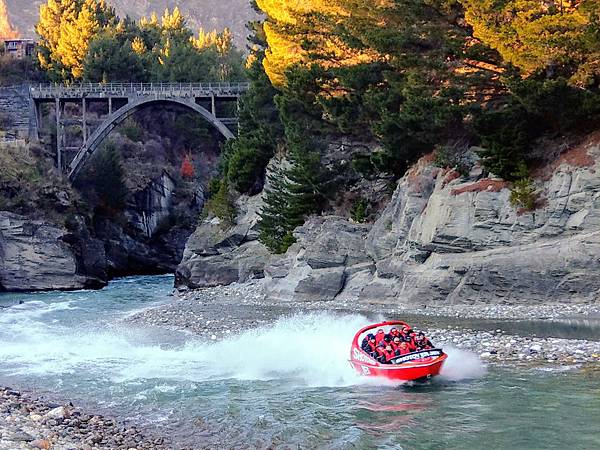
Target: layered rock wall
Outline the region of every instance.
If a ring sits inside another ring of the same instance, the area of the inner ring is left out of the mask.
[[[524,212],[510,204],[510,185],[501,180],[487,178],[477,164],[467,177],[432,166],[431,158],[424,158],[399,182],[391,202],[368,232],[340,218],[313,218],[295,233],[299,241],[287,254],[285,260],[266,269],[268,293],[282,299],[331,300],[335,299],[425,304],[472,303],[596,302],[600,289],[600,140],[597,135],[562,155],[555,163],[539,173],[536,180],[539,196],[537,210]],[[317,255],[331,263],[326,269],[306,263],[306,255]],[[355,227],[351,238],[345,234],[350,227]],[[336,245],[329,245],[331,239],[341,241]]]
[[[197,287],[243,281],[251,277],[265,277],[264,285],[268,296],[284,301],[288,300],[401,303],[418,305],[496,303],[527,304],[554,302],[597,302],[600,293],[600,133],[595,133],[579,144],[562,153],[554,162],[537,171],[534,182],[537,190],[536,208],[528,212],[511,204],[511,185],[503,180],[492,178],[476,163],[466,177],[453,170],[434,167],[432,155],[422,158],[398,183],[392,198],[379,218],[371,225],[356,224],[341,216],[312,217],[295,232],[296,242],[284,256],[269,255],[261,244],[256,241],[256,210],[260,208],[260,198],[243,200],[248,204],[255,202],[249,215],[247,207],[239,217],[235,230],[224,234],[215,233],[214,224],[206,223],[200,227],[186,249],[184,260],[178,271],[178,284]]]
[[[74,249],[64,241],[68,234],[66,230],[44,221],[38,220],[31,220],[23,216],[3,211],[0,214],[0,290],[11,291],[26,291],[59,289],[68,290],[102,286],[103,282],[97,278],[80,274],[78,268],[78,259]]]

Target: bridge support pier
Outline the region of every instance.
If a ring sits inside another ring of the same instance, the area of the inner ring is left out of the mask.
[[[87,113],[86,98],[82,96],[82,127],[83,143],[84,147],[87,143],[87,134],[88,136],[87,127]]]
[[[63,165],[62,158],[63,154],[64,136],[64,131],[61,119],[62,115],[63,115],[61,110],[62,106],[60,98],[56,98],[55,103],[56,127],[57,151],[57,167],[62,173],[63,169]]]

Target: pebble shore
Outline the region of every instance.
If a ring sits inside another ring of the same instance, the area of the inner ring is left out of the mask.
[[[149,438],[136,428],[122,426],[115,419],[97,415],[89,415],[71,404],[65,405],[55,404],[28,394],[0,386],[0,449],[85,450],[102,449],[125,450],[166,450],[170,448],[161,437]]]
[[[600,305],[584,304],[568,305],[558,304],[525,306],[499,305],[436,307],[400,308],[396,305],[370,304],[349,304],[345,302],[275,302],[267,300],[260,280],[248,283],[185,292],[178,295],[172,303],[136,314],[126,319],[134,323],[150,324],[176,330],[184,330],[211,340],[218,340],[237,330],[252,328],[272,322],[280,316],[312,311],[333,311],[369,314],[375,311],[385,311],[397,316],[404,313],[430,317],[529,320],[552,320],[582,317],[600,317]],[[484,331],[461,327],[449,326],[445,328],[428,328],[427,332],[435,344],[441,347],[450,346],[471,351],[483,359],[492,362],[554,363],[567,365],[600,362],[600,342],[570,339],[549,338],[509,334],[501,330]]]

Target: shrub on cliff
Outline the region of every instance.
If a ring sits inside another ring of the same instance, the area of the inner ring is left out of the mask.
[[[209,193],[210,197],[205,205],[206,211],[221,220],[223,226],[226,227],[232,226],[235,222],[236,212],[233,202],[232,196],[226,178],[225,178],[211,182]]]

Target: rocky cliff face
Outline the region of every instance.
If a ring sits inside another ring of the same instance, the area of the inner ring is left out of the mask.
[[[186,244],[183,258],[176,271],[176,285],[181,288],[185,286],[193,288],[207,287],[230,284],[239,281],[246,281],[252,278],[263,278],[265,265],[272,257],[264,246],[258,242],[258,233],[256,229],[258,218],[257,213],[262,203],[261,195],[252,197],[241,197],[237,202],[236,206],[239,213],[234,226],[225,228],[218,219],[204,220],[198,227]]]
[[[94,288],[104,286],[103,280],[82,273],[76,252],[66,241],[68,234],[67,230],[41,220],[31,220],[24,216],[2,211],[0,215],[0,290],[16,291]]]
[[[434,167],[427,158],[422,159],[399,183],[392,200],[384,212],[367,233],[362,229],[350,234],[356,237],[350,246],[323,244],[339,238],[351,225],[341,219],[312,219],[297,232],[298,243],[287,258],[287,264],[267,268],[269,292],[278,298],[337,299],[379,301],[396,301],[419,304],[499,302],[530,303],[549,301],[587,302],[595,300],[600,288],[600,261],[597,256],[600,249],[600,184],[600,135],[593,135],[585,142],[563,154],[554,164],[546,168],[536,181],[540,194],[539,208],[533,212],[521,211],[510,205],[509,185],[501,180],[486,178],[477,166],[464,178],[454,172]],[[309,254],[326,255],[331,264],[325,269],[310,263]],[[313,295],[305,296],[307,282]],[[351,242],[350,237],[343,237],[342,242]]]
[[[522,211],[511,205],[509,185],[501,180],[488,178],[477,164],[467,176],[433,166],[431,157],[424,158],[399,181],[392,199],[377,221],[371,225],[358,225],[338,216],[314,217],[296,231],[297,243],[281,258],[262,258],[263,249],[253,255],[255,267],[262,261],[266,290],[271,297],[286,300],[331,300],[410,303],[415,304],[491,303],[594,302],[600,290],[600,193],[600,134],[595,134],[579,145],[570,149],[552,164],[538,172],[536,179],[539,195],[538,208],[534,211]],[[232,252],[251,249],[243,244]],[[238,281],[234,275],[222,282]]]

